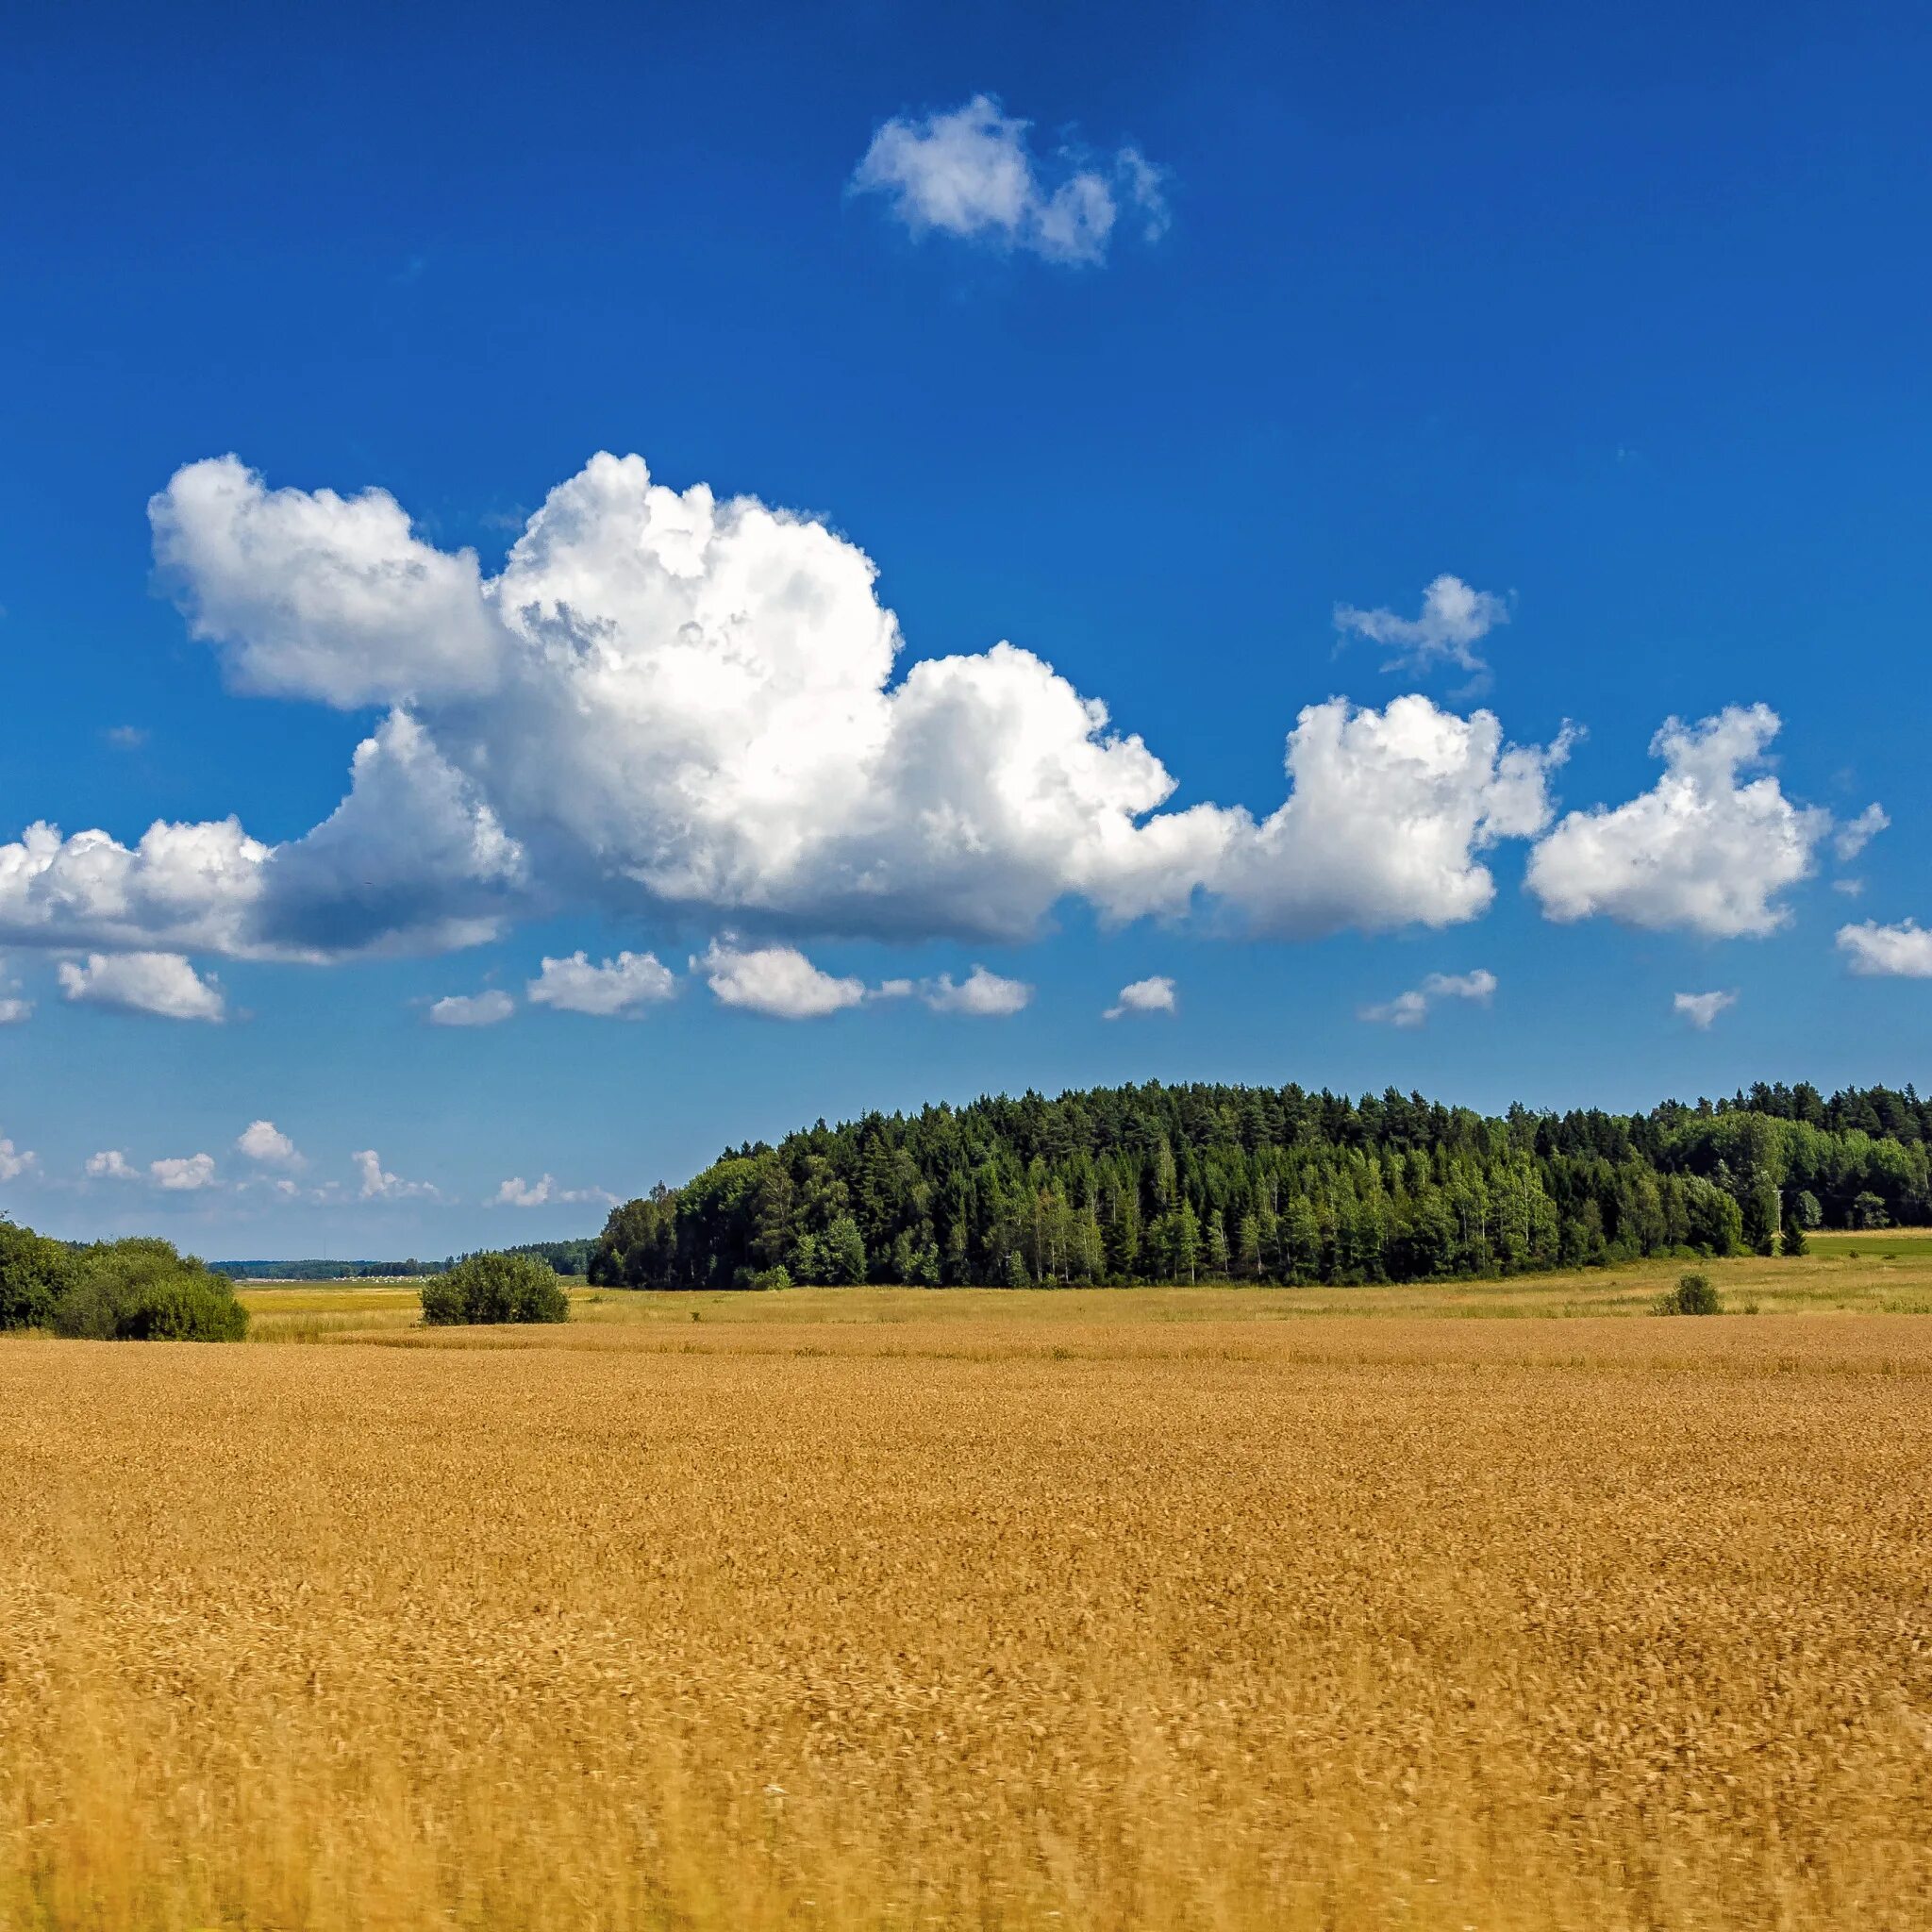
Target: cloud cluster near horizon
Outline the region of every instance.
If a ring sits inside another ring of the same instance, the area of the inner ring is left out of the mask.
[[[224,994],[187,957],[304,960],[455,948],[496,937],[516,920],[573,910],[711,929],[694,966],[723,1003],[796,1018],[911,991],[939,1011],[1009,1012],[1024,1002],[980,980],[864,983],[819,971],[790,941],[808,936],[1024,941],[1070,899],[1112,925],[1153,916],[1223,934],[1293,940],[1459,925],[1487,912],[1498,891],[1489,857],[1507,841],[1530,841],[1526,884],[1547,916],[1735,938],[1775,931],[1825,841],[1851,855],[1886,822],[1875,806],[1848,823],[1788,798],[1765,761],[1780,721],[1762,704],[1663,725],[1653,744],[1664,774],[1641,797],[1557,818],[1550,786],[1574,738],[1511,745],[1491,710],[1457,713],[1416,692],[1366,708],[1337,695],[1303,708],[1286,737],[1286,798],[1269,813],[1211,802],[1167,808],[1177,782],[1149,746],[1036,654],[1014,645],[910,663],[869,557],[816,518],[654,481],[641,458],[601,455],[550,493],[491,577],[471,551],[436,549],[388,493],[272,489],[232,456],[186,465],[150,505],[158,565],[236,691],[384,712],[356,751],[342,804],[305,837],[269,846],[229,820],[152,825],[135,845],[39,824],[0,851],[0,942],[58,950],[67,998],[183,1019],[221,1020]],[[561,1011],[634,1016],[675,992],[675,977],[652,953],[545,960],[525,997]],[[1501,602],[1439,575],[1415,620],[1350,611],[1355,626],[1411,652],[1466,662]],[[516,1002],[495,990],[445,995],[428,1013],[440,1024],[495,1024]]]
[[[1128,224],[1149,243],[1159,240],[1170,225],[1163,173],[1130,144],[1104,156],[1069,144],[1047,156],[1035,155],[1028,122],[1006,114],[994,97],[981,92],[954,109],[915,117],[893,117],[879,126],[850,181],[851,193],[882,196],[892,215],[916,236],[937,233],[1034,255],[1061,265],[1092,266],[1104,262],[1116,231]]]

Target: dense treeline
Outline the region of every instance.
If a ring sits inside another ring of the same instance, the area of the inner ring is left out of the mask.
[[[412,1279],[442,1275],[468,1257],[452,1256],[439,1260],[422,1260],[412,1257],[401,1261],[306,1259],[287,1260],[223,1260],[211,1264],[215,1271],[235,1279],[268,1281],[333,1281],[365,1279]],[[527,1257],[540,1261],[560,1275],[583,1275],[596,1241],[589,1237],[524,1244],[496,1252]]]
[[[1932,1108],[1908,1088],[1823,1095],[1809,1085],[1761,1087],[1724,1102],[1668,1103],[1646,1115],[1511,1110],[1499,1119],[1391,1091],[1358,1100],[1299,1089],[1155,1085],[946,1106],[795,1132],[776,1147],[745,1144],[675,1191],[662,1187],[612,1211],[587,1270],[596,1285],[698,1289],[786,1282],[1022,1285],[1193,1280],[1358,1283],[1512,1274],[1674,1253],[1799,1252],[1807,1228],[1878,1226],[1932,1220]]]
[[[56,1241],[0,1218],[0,1329],[42,1328],[71,1339],[239,1341],[245,1335],[248,1318],[228,1279],[162,1239],[136,1238],[81,1245]]]

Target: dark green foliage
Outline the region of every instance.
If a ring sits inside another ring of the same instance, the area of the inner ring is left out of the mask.
[[[1716,1315],[1722,1312],[1721,1301],[1708,1277],[1701,1274],[1689,1273],[1681,1275],[1676,1289],[1659,1297],[1653,1305],[1653,1312],[1664,1315]]]
[[[76,1339],[232,1341],[245,1337],[248,1318],[228,1278],[208,1270],[197,1257],[180,1256],[171,1242],[143,1237],[63,1251],[67,1257],[57,1291],[32,1321],[64,1337]]]
[[[780,1264],[799,1282],[903,1281],[992,1285],[1193,1280],[1362,1283],[1496,1275],[1683,1253],[1728,1255],[1776,1241],[1781,1195],[1828,1226],[1932,1219],[1932,1112],[1910,1090],[1821,1097],[1809,1087],[1761,1089],[1768,1105],[1669,1103],[1647,1115],[1538,1114],[1518,1107],[1497,1119],[1391,1091],[1358,1100],[1299,1089],[1154,1085],[1044,1097],[1032,1093],[806,1129],[774,1147],[735,1148],[679,1191],[660,1188],[614,1210],[588,1263],[593,1284],[660,1289],[727,1289]]]
[[[567,1295],[553,1268],[526,1254],[486,1253],[470,1256],[444,1273],[425,1282],[420,1293],[425,1323],[435,1325],[565,1322],[570,1308]]]
[[[51,1326],[56,1305],[74,1281],[77,1267],[74,1249],[0,1218],[0,1329]]]
[[[1785,1223],[1781,1241],[1781,1252],[1785,1257],[1796,1257],[1806,1256],[1809,1251],[1809,1244],[1804,1223],[1801,1219],[1794,1215]]]

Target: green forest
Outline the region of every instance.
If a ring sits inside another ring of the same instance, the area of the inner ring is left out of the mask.
[[[1502,1275],[1674,1254],[1803,1253],[1807,1231],[1932,1222],[1932,1102],[1880,1087],[1824,1096],[1812,1085],[1757,1085],[1724,1101],[1668,1102],[1644,1114],[1512,1109],[1498,1118],[1394,1091],[1358,1099],[1286,1088],[1152,1084],[881,1114],[732,1150],[679,1189],[659,1188],[613,1210],[588,1261],[596,1286],[691,1289],[875,1282],[940,1286],[1219,1281],[1354,1284]]]

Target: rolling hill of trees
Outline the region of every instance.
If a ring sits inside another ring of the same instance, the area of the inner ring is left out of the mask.
[[[678,1190],[661,1187],[613,1210],[588,1260],[593,1285],[699,1290],[795,1282],[1012,1285],[1197,1281],[1367,1283],[1509,1274],[1664,1254],[1797,1251],[1809,1227],[1873,1227],[1932,1221],[1932,1106],[1909,1088],[1822,1094],[1812,1086],[1758,1085],[1724,1102],[1667,1103],[1645,1114],[1510,1112],[1494,1118],[1391,1091],[1357,1100],[1301,1089],[1156,1084],[880,1114],[731,1151]]]

